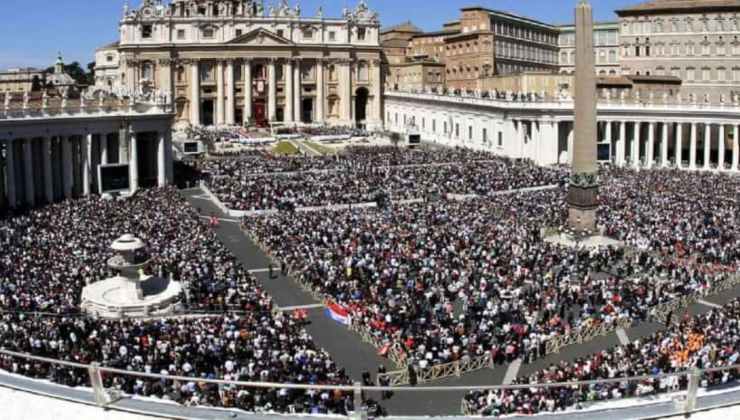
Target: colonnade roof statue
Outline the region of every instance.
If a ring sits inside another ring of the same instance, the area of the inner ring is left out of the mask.
[[[593,234],[596,230],[596,216],[598,187],[597,144],[596,77],[594,67],[593,26],[592,9],[587,0],[580,0],[575,12],[576,32],[576,57],[574,115],[574,134],[573,157],[569,192],[567,200],[569,207],[568,225],[573,231]]]

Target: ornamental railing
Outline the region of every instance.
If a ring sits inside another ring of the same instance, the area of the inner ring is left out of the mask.
[[[199,384],[208,384],[217,385],[221,388],[228,387],[236,387],[270,389],[287,389],[333,391],[352,393],[355,410],[346,418],[357,419],[368,419],[365,404],[365,393],[369,391],[382,392],[414,392],[419,393],[517,390],[547,388],[576,388],[597,385],[656,380],[667,378],[687,377],[687,390],[681,393],[681,398],[676,408],[670,414],[689,414],[697,410],[697,396],[702,375],[706,373],[721,372],[740,369],[740,364],[699,370],[695,369],[669,373],[605,379],[537,384],[493,385],[401,387],[395,386],[364,386],[359,382],[343,385],[302,384],[267,382],[234,381],[201,377],[197,379]],[[93,393],[93,403],[106,410],[126,409],[118,403],[127,396],[115,389],[107,389],[102,378],[125,377],[145,379],[159,381],[176,381],[185,383],[193,381],[193,377],[160,374],[114,368],[103,366],[96,362],[85,364],[37,356],[29,354],[0,349],[0,358],[5,358],[38,362],[53,366],[79,370],[87,373]],[[474,405],[464,399],[461,405],[461,414],[469,416],[481,413]],[[60,393],[54,397],[79,402]],[[29,391],[27,387],[19,387],[20,390]],[[14,384],[7,384],[8,387],[13,388]],[[41,395],[50,395],[47,391]],[[152,409],[152,414],[158,413]]]

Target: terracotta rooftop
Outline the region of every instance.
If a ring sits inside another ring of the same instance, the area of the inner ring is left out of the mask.
[[[396,25],[381,29],[381,34],[385,34],[391,32],[402,32],[419,33],[424,31],[416,26],[410,21],[406,21],[406,22]]]
[[[694,11],[732,10],[740,10],[740,0],[651,0],[633,6],[615,11],[618,15],[637,14],[652,12],[664,12],[677,11],[681,12]]]

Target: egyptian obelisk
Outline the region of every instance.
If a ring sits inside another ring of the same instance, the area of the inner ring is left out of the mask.
[[[576,44],[575,93],[573,157],[569,190],[567,200],[569,207],[569,227],[576,232],[596,234],[596,218],[598,187],[597,144],[596,78],[593,39],[593,30],[592,9],[587,0],[580,0],[575,12]]]

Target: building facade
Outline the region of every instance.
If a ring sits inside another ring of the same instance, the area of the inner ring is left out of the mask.
[[[740,92],[740,0],[710,0],[696,1],[674,0],[653,0],[617,11],[620,28],[621,66],[623,74],[649,76],[674,76],[683,80],[682,94],[697,96],[699,101],[708,101],[713,103],[728,102],[732,96]]]
[[[620,48],[619,25],[617,22],[601,22],[594,24],[594,38],[595,60],[596,72],[598,76],[617,76],[622,73],[620,63]],[[573,74],[575,71],[575,25],[564,25],[558,27],[559,33],[558,39],[559,59],[559,72],[563,74]]]
[[[38,91],[42,89],[45,83],[45,74],[43,70],[32,68],[14,68],[0,72],[0,93],[13,93],[22,94],[28,92]]]
[[[345,9],[341,18],[325,18],[320,8],[314,17],[303,17],[299,6],[290,7],[286,0],[266,10],[262,1],[250,0],[175,0],[166,5],[154,0],[144,0],[139,8],[125,11],[120,26],[119,54],[121,79],[118,87],[132,91],[164,90],[174,92],[177,123],[199,125],[252,125],[314,123],[375,127],[381,122],[382,91],[381,56],[378,15],[361,0],[353,10]]]

